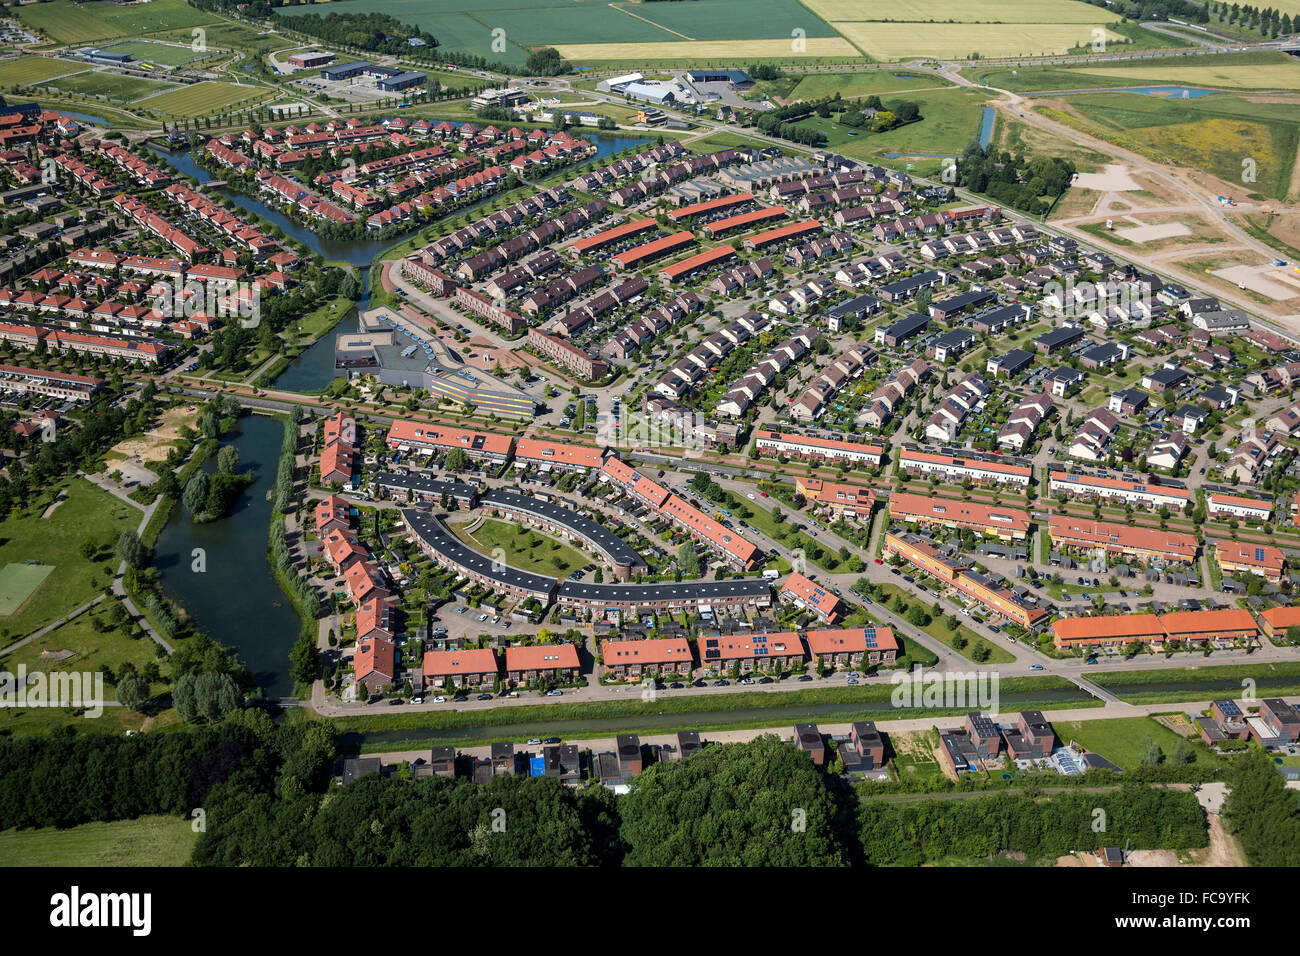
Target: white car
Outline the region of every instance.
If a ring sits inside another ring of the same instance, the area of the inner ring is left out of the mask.
[[[410,700],[412,704],[422,704],[424,701],[423,697],[414,697]]]
[[[442,696],[437,696],[433,698],[433,703],[446,703],[446,697]]]
[[[479,616],[479,622],[484,622],[488,619],[486,614],[483,614]]]

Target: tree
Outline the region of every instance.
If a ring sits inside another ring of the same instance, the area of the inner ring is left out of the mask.
[[[147,688],[142,680],[133,672],[129,671],[118,680],[116,697],[119,704],[132,711],[138,710],[143,703],[147,693]]]
[[[185,487],[182,497],[182,504],[188,514],[194,519],[199,519],[204,516],[210,491],[211,482],[206,472],[200,470],[195,472]]]
[[[1161,748],[1150,735],[1144,735],[1139,744],[1139,761],[1144,766],[1158,766],[1164,759],[1164,754]]]
[[[837,866],[848,862],[839,833],[839,817],[825,782],[807,756],[770,734],[743,744],[709,746],[688,759],[652,765],[638,776],[635,789],[620,799],[621,839],[628,848],[624,864],[636,866]]]
[[[223,474],[235,474],[239,465],[239,454],[237,449],[231,445],[224,445],[219,451],[217,457],[217,463],[218,471]]]
[[[1192,763],[1195,759],[1195,752],[1193,748],[1186,739],[1180,738],[1175,745],[1169,756],[1169,762],[1175,766],[1184,766]]]
[[[684,575],[698,575],[701,570],[700,561],[693,542],[687,541],[678,548],[678,562]]]
[[[119,559],[125,563],[128,569],[136,569],[140,567],[144,552],[143,546],[137,534],[130,530],[121,532],[115,544],[115,551]]]

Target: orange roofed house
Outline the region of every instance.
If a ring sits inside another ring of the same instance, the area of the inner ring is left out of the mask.
[[[397,675],[395,644],[390,640],[383,637],[357,643],[353,658],[354,675],[360,696],[362,685],[368,693],[373,694],[395,683]]]
[[[1269,583],[1276,584],[1280,583],[1286,563],[1285,554],[1280,548],[1237,541],[1220,541],[1215,542],[1215,555],[1222,572],[1230,574],[1249,573],[1265,578]]]
[[[425,680],[437,687],[453,687],[474,689],[493,685],[498,675],[499,666],[495,650],[488,649],[463,649],[426,652],[423,659],[423,673]]]
[[[1292,627],[1300,626],[1300,606],[1280,607],[1270,608],[1260,613],[1260,626],[1263,633],[1270,639],[1285,639],[1288,630]]]
[[[455,448],[463,450],[472,458],[480,458],[496,463],[504,463],[512,454],[515,443],[514,437],[454,428],[443,425],[397,420],[391,424],[386,440],[389,447],[395,450],[416,452],[427,455],[447,452]]]
[[[578,677],[579,661],[576,647],[570,643],[512,647],[506,648],[505,674],[512,682],[521,683],[537,680],[550,681],[555,679],[568,680]]]
[[[1194,645],[1213,640],[1254,640],[1258,635],[1258,628],[1250,612],[1238,609],[1177,612],[1161,615],[1146,613],[1091,617],[1064,618],[1053,623],[1052,629],[1057,649],[1118,646],[1136,642],[1162,642],[1173,639]]]
[[[844,617],[844,607],[839,598],[802,574],[796,572],[791,574],[781,589],[778,595],[780,602],[809,610],[821,620],[832,625]]]
[[[864,663],[870,665],[892,665],[896,660],[900,647],[891,627],[863,627],[838,629],[806,630],[805,637],[813,663],[835,666],[859,667]]]
[[[683,638],[650,640],[611,640],[601,643],[601,655],[606,671],[618,677],[635,677],[668,673],[689,675],[693,665],[693,656],[689,642]]]
[[[706,673],[717,676],[734,668],[741,674],[761,669],[783,671],[803,663],[803,646],[796,632],[788,632],[701,636],[698,640],[701,667]]]
[[[825,481],[819,478],[796,476],[796,490],[816,508],[829,510],[836,518],[867,520],[870,516],[875,499],[873,489],[854,485]]]
[[[1079,552],[1092,552],[1100,548],[1112,556],[1119,556],[1146,562],[1157,560],[1167,563],[1190,564],[1194,562],[1198,548],[1198,541],[1193,535],[1172,531],[1128,526],[1124,524],[1098,521],[1063,515],[1054,515],[1049,518],[1048,530],[1053,547],[1059,550]]]

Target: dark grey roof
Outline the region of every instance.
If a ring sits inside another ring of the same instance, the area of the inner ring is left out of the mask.
[[[385,472],[377,475],[374,481],[375,485],[387,490],[410,491],[417,494],[439,498],[444,494],[458,501],[473,502],[477,494],[477,488],[471,484],[435,479],[423,474],[403,475]]]
[[[559,588],[558,597],[563,598],[602,601],[613,603],[631,602],[636,603],[667,601],[692,601],[706,604],[712,599],[770,596],[771,588],[769,581],[752,578],[719,581],[678,582],[655,584],[600,584],[566,581]]]
[[[437,517],[416,509],[403,509],[401,513],[407,527],[429,547],[458,566],[510,587],[534,592],[549,600],[556,587],[555,579],[495,563],[492,558],[471,549],[454,536]]]

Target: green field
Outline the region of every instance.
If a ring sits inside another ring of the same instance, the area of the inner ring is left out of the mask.
[[[797,81],[787,96],[791,99],[813,101],[839,94],[846,99],[860,98],[875,94],[884,96],[892,93],[901,94],[914,89],[952,86],[948,82],[930,74],[912,74],[873,69],[859,72],[839,73],[815,73],[794,77]]]
[[[85,69],[85,64],[63,59],[33,56],[22,56],[0,60],[0,86],[6,86],[38,83],[49,78]]]
[[[32,595],[54,569],[52,565],[10,563],[0,570],[0,616],[6,617],[16,613]]]
[[[0,833],[0,866],[69,867],[148,866],[155,867],[182,866],[188,862],[198,837],[188,820],[158,815],[123,821],[89,823],[65,829],[8,830]]]
[[[49,491],[24,512],[6,519],[0,527],[0,564],[24,564],[28,559],[54,566],[54,570],[20,612],[0,619],[0,629],[8,630],[8,638],[0,638],[0,644],[24,636],[92,599],[105,585],[116,567],[117,560],[110,551],[120,532],[134,529],[140,520],[140,511],[81,478],[75,478]],[[41,516],[60,488],[66,489],[69,496],[47,519]],[[94,541],[102,548],[96,559],[85,559],[80,552],[82,541]]]
[[[26,665],[28,672],[43,671],[83,672],[99,670],[105,664],[116,674],[124,663],[130,662],[138,672],[149,662],[156,660],[154,641],[142,634],[134,637],[124,629],[117,629],[108,623],[110,611],[118,602],[109,598],[89,610],[34,641],[3,657],[3,669],[13,673],[20,664]],[[116,692],[112,682],[106,682],[106,694],[111,700]],[[161,671],[166,674],[166,663],[160,663]],[[155,685],[154,690],[160,690],[162,685]]]
[[[58,91],[93,96],[102,96],[110,100],[123,103],[130,103],[142,98],[181,88],[178,84],[94,70],[59,78],[38,86],[42,88],[51,87]]]
[[[1057,736],[1064,745],[1074,740],[1089,751],[1097,753],[1124,769],[1131,770],[1141,765],[1140,757],[1143,737],[1150,736],[1159,745],[1167,758],[1180,738],[1178,734],[1149,717],[1134,717],[1080,721],[1053,721]],[[1195,747],[1196,763],[1213,767],[1223,763],[1223,759],[1199,747]]]
[[[274,91],[262,87],[244,86],[214,81],[201,82],[145,99],[137,104],[141,108],[160,115],[184,117],[199,117],[224,111],[232,107],[243,109],[261,102],[274,95]]]
[[[325,6],[319,4],[277,8],[280,15],[288,17],[310,14],[383,12],[425,29],[438,38],[442,48],[476,54],[489,60],[518,65],[527,57],[527,47],[552,44],[563,50],[590,45],[582,56],[589,59],[623,59],[640,55],[645,59],[690,58],[792,55],[791,36],[795,29],[803,30],[812,54],[818,41],[833,41],[844,56],[852,55],[852,48],[837,39],[837,32],[796,0],[696,0],[690,3],[601,3],[579,0],[489,0],[485,3],[451,0],[336,0]],[[504,31],[505,49],[494,49],[494,30]],[[743,41],[781,41],[775,46],[759,44],[745,51]],[[718,44],[736,44],[734,50]],[[639,51],[629,45],[643,45]]]
[[[195,52],[190,45],[176,46],[169,44],[132,40],[114,44],[107,48],[116,53],[130,53],[136,60],[171,67],[180,66],[212,54]]]
[[[1194,67],[1183,57],[1140,60],[1140,65],[1125,61],[1082,64],[1076,68],[1057,66],[988,69],[976,65],[963,71],[973,80],[994,87],[1018,92],[1087,89],[1140,85],[1186,84],[1199,87],[1274,90],[1300,90],[1300,63],[1280,52],[1248,52],[1242,53],[1200,55],[1196,57]]]
[[[573,548],[535,530],[524,527],[521,534],[517,534],[513,523],[490,519],[482,522],[472,533],[466,534],[462,526],[450,525],[457,535],[483,553],[490,555],[499,548],[503,551],[505,562],[513,567],[552,577],[560,578],[590,563],[591,559]]]
[[[34,3],[13,7],[12,12],[22,22],[60,44],[78,44],[119,37],[134,37],[165,30],[188,29],[213,22],[218,18],[190,6],[183,0],[151,0],[147,3],[120,5],[106,2],[76,3],[71,0],[51,0],[44,3]]]
[[[834,117],[827,119],[813,117],[799,122],[822,130],[827,135],[827,145],[853,157],[885,161],[900,156],[959,155],[970,142],[978,139],[983,116],[981,106],[994,95],[978,89],[956,88],[943,90],[908,92],[894,98],[917,102],[923,117],[921,121],[883,133],[874,133],[864,129],[855,130],[838,123]],[[886,107],[892,99],[885,96]]]

